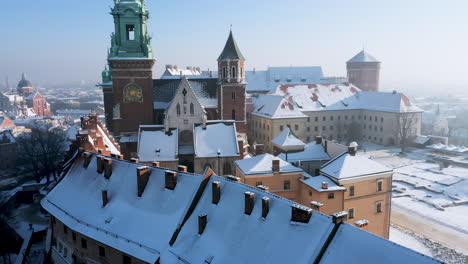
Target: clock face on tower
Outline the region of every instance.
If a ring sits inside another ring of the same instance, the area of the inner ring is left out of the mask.
[[[127,103],[141,103],[143,100],[143,92],[141,88],[142,87],[140,87],[134,83],[131,83],[126,86],[123,91],[124,102]]]

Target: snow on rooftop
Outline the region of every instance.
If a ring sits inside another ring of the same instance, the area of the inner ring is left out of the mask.
[[[280,147],[286,148],[291,147],[304,147],[305,143],[298,139],[292,132],[289,127],[285,127],[278,137],[274,138],[272,141],[272,143]]]
[[[254,110],[252,114],[264,117],[273,119],[280,118],[306,118],[307,116],[301,112],[297,106],[290,100],[286,100],[283,96],[279,95],[273,95],[269,94],[267,95],[259,94],[254,100]]]
[[[357,54],[346,63],[361,62],[379,62],[376,58],[364,50],[363,50]]]
[[[138,142],[138,155],[141,162],[166,161],[174,161],[178,160],[178,129],[172,129],[167,134],[165,130],[162,126],[161,128],[153,130],[149,130],[141,129]]]
[[[343,179],[364,176],[374,174],[384,173],[393,171],[391,169],[383,165],[364,156],[358,155],[351,156],[348,152],[344,152],[321,167],[321,172],[338,180]]]
[[[331,242],[324,254],[320,262],[322,264],[351,263],[371,263],[388,264],[411,263],[425,264],[434,263],[441,263],[441,262],[417,252],[409,249],[368,232],[365,232],[347,223],[340,224],[340,226],[334,238]]]
[[[300,162],[315,161],[319,161],[330,160],[330,157],[322,145],[323,144],[318,144],[317,145],[315,141],[307,144],[305,146],[303,151],[295,152],[288,152],[287,157],[287,161],[290,162]],[[284,160],[286,160],[286,153],[282,153],[278,155],[278,157]]]
[[[236,166],[241,170],[244,175],[265,174],[269,174],[273,173],[272,170],[272,160],[279,160],[280,169],[280,173],[299,172],[303,170],[296,167],[287,162],[282,159],[267,153],[264,154],[258,155],[252,158],[239,160],[235,161]]]
[[[97,126],[99,133],[103,138],[104,143],[107,149],[113,154],[119,155],[121,154],[119,150],[116,147],[113,142],[109,139],[108,135],[104,132],[100,125],[97,125]],[[91,142],[93,142],[92,140]]]
[[[219,157],[231,157],[238,156],[239,152],[237,140],[237,134],[234,123],[225,123],[221,122],[217,123],[209,123],[209,121],[204,129],[202,125],[194,125],[194,145],[195,157],[217,157],[219,152]],[[223,135],[222,137],[219,135]]]
[[[165,169],[153,168],[146,187],[141,197],[137,197],[137,178],[136,169],[142,164],[135,164],[123,161],[113,160],[111,177],[107,180],[103,174],[96,173],[97,167],[96,157],[94,154],[88,167],[83,169],[83,159],[79,158],[75,161],[67,175],[63,179],[41,202],[44,208],[71,229],[111,247],[149,263],[155,263],[160,253],[168,247],[168,242],[187,211],[190,204],[202,180],[202,176],[182,173],[178,173],[176,189],[172,190],[165,189]],[[108,190],[109,203],[103,208],[101,190]]]
[[[313,263],[331,232],[333,225],[330,217],[313,210],[309,223],[301,223],[291,222],[291,208],[295,203],[267,192],[239,183],[230,181],[224,178],[212,176],[208,185],[209,187],[214,180],[220,182],[221,195],[218,204],[212,204],[212,188],[206,188],[194,212],[185,224],[173,246],[161,256],[161,263],[209,263]],[[244,192],[250,192],[254,194],[254,206],[251,215],[244,214]],[[207,215],[207,224],[202,234],[198,236],[198,219],[200,215]],[[268,216],[262,218],[262,197],[268,197],[270,204]]]
[[[322,175],[314,176],[312,176],[306,173],[304,173],[305,178],[299,180],[308,186],[320,192],[329,191],[338,191],[345,190],[346,188],[342,186],[337,185],[337,184],[327,177]],[[322,185],[323,182],[325,182],[328,184],[328,188],[323,190]]]

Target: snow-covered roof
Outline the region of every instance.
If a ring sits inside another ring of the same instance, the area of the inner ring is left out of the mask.
[[[352,156],[349,152],[345,152],[331,160],[327,163],[322,166],[320,171],[324,174],[339,180],[356,177],[365,176],[382,173],[391,172],[391,169],[383,165],[364,156],[356,154]]]
[[[373,263],[386,264],[409,263],[427,264],[442,263],[430,257],[426,256],[368,232],[363,231],[347,223],[342,223],[338,229],[333,239],[327,248],[320,262],[322,264],[351,263]]]
[[[364,50],[363,50],[357,54],[346,63],[364,62],[379,62],[376,58]]]
[[[274,138],[272,141],[273,144],[279,147],[284,150],[301,148],[303,149],[305,145],[305,143],[298,139],[292,132],[289,127],[285,127],[278,137]]]
[[[114,144],[110,139],[107,134],[101,127],[100,125],[97,125],[98,131],[99,133],[103,138],[104,143],[108,151],[109,151],[113,154],[119,155],[121,154],[120,152]],[[93,142],[92,140],[91,143]]]
[[[16,143],[16,139],[15,138],[9,130],[4,130],[6,131],[0,131],[0,144],[7,144]],[[3,140],[6,139],[5,141]]]
[[[386,112],[392,112],[396,113],[407,112],[423,112],[423,110],[411,103],[408,97],[401,93],[393,92],[381,92],[363,91],[352,96],[344,99],[326,107],[325,110],[368,110]]]
[[[237,140],[237,134],[234,122],[207,122],[205,128],[201,125],[194,125],[194,147],[195,157],[199,158],[204,157],[217,157],[219,152],[219,157],[230,157],[239,156],[239,152]]]
[[[301,172],[303,170],[294,166],[280,158],[267,153],[264,154],[255,156],[255,157],[235,161],[236,166],[241,170],[244,175],[269,174],[273,174],[272,167],[272,160],[279,160],[280,173]]]
[[[315,111],[322,110],[329,106],[346,99],[360,92],[360,89],[350,83],[322,84],[311,83],[307,84],[301,84],[297,85],[293,84],[285,84],[277,86],[273,93],[283,96],[293,103],[300,111]]]
[[[443,152],[458,154],[463,153],[468,151],[468,147],[467,149],[465,146],[456,146],[451,144],[447,145],[441,144],[442,143],[437,143],[429,146],[427,146],[427,148]]]
[[[167,161],[173,161],[178,160],[178,129],[170,129],[167,133],[163,127],[159,126],[157,127],[150,127],[140,128],[139,138],[138,143],[138,154],[140,162]]]
[[[313,263],[331,233],[333,226],[330,216],[314,211],[308,223],[300,223],[291,221],[291,208],[295,203],[268,192],[216,176],[212,176],[195,210],[184,225],[173,246],[162,255],[160,262],[169,264],[196,263]],[[251,192],[254,196],[254,205],[252,213],[248,215],[244,214],[244,192]],[[212,190],[211,186],[213,182],[220,182],[220,199],[217,205],[212,203]],[[198,235],[198,217],[202,215],[207,215],[207,224],[202,234]],[[262,199],[269,199],[269,211],[266,219],[262,217]]]
[[[337,185],[336,183],[327,177],[322,175],[314,176],[312,176],[306,173],[304,173],[305,178],[304,179],[300,179],[300,181],[317,191],[321,192],[332,191],[341,191],[346,189],[345,187]],[[321,184],[325,182],[329,185],[327,189],[323,189]]]
[[[412,141],[416,144],[427,144],[425,143],[429,142],[430,138],[428,136],[424,136],[420,135],[418,136]]]
[[[151,174],[149,180],[141,197],[137,197],[137,168],[142,165],[114,159],[112,163],[112,176],[107,180],[103,174],[97,173],[97,164],[95,154],[87,168],[83,167],[84,158],[78,158],[74,163],[65,177],[41,202],[42,206],[55,217],[71,229],[93,239],[148,263],[155,263],[159,257],[160,253],[168,247],[168,242],[176,229],[182,221],[195,195],[202,180],[202,176],[178,172],[177,184],[174,190],[165,189],[165,169],[151,168]],[[102,207],[102,190],[108,190],[109,203]]]
[[[305,146],[303,151],[295,152],[289,152],[287,155],[287,161],[292,162],[296,162],[319,161],[330,160],[330,156],[329,155],[325,150],[322,144],[318,144],[315,142],[311,142],[306,145]],[[282,153],[277,156],[280,158],[286,160],[286,153]]]
[[[252,114],[272,119],[285,118],[306,118],[307,116],[301,112],[299,108],[296,106],[292,100],[288,100],[280,95],[265,94],[260,94],[254,98],[254,110]]]

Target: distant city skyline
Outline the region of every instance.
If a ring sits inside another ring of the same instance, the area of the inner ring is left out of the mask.
[[[263,0],[253,1],[241,0],[220,4],[215,0],[193,1],[148,1],[147,5],[150,12],[149,30],[153,37],[152,41],[156,62],[153,78],[158,78],[167,64],[215,69],[217,57],[221,51],[228,35],[231,23],[238,44],[246,58],[247,70],[264,69],[270,66],[322,66],[326,76],[346,76],[345,62],[364,48],[382,62],[381,85],[383,91],[396,89],[405,92],[412,93],[422,89],[435,90],[439,87],[446,93],[468,87],[468,51],[468,30],[465,12],[468,8],[468,1],[454,0],[449,2],[416,0],[411,2],[400,0],[375,2],[370,0],[347,1],[341,0],[321,2],[302,0],[295,1]],[[0,17],[1,25],[9,25],[0,28],[4,41],[0,48],[2,59],[0,65],[1,84],[8,75],[10,86],[16,86],[22,72],[26,72],[33,83],[48,85],[82,81],[98,82],[106,60],[106,52],[110,44],[110,35],[113,30],[113,21],[108,9],[114,2],[110,0],[102,1],[83,0],[79,1],[60,1],[56,0],[36,1],[17,0],[3,3],[4,15]]]

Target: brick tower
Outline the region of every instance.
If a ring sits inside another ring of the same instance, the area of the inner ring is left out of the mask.
[[[246,122],[245,99],[245,92],[246,86],[244,68],[245,59],[238,47],[231,31],[225,46],[221,54],[218,59],[218,118],[222,120],[235,120],[236,124],[236,128],[239,133],[246,133]]]
[[[352,58],[347,62],[347,71],[349,82],[355,85],[359,88],[364,91],[379,91],[379,82],[380,70],[381,62],[376,59],[370,54],[363,50]]]
[[[148,34],[147,29],[147,22],[149,13],[146,8],[144,0],[115,0],[115,6],[110,10],[114,18],[115,31],[111,36],[111,47],[108,58],[112,80],[112,92],[113,106],[111,110],[106,108],[106,112],[113,111],[105,114],[112,117],[112,130],[115,136],[119,136],[124,132],[137,132],[140,125],[153,123],[153,106],[152,91],[153,87],[152,70],[155,60],[154,61],[150,42],[151,38]]]

